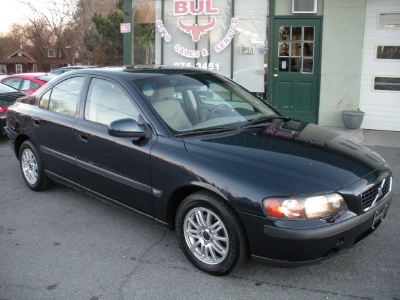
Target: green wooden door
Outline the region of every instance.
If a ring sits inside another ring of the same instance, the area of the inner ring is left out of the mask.
[[[273,20],[273,40],[272,47],[270,47],[272,62],[270,70],[269,93],[269,103],[281,113],[290,117],[318,124],[319,89],[320,61],[321,54],[320,53],[320,33],[321,19],[288,19],[278,18]]]

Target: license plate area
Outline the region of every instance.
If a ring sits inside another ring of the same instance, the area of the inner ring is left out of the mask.
[[[371,228],[373,230],[377,228],[384,219],[386,213],[387,207],[387,205],[385,205],[381,211],[377,211],[375,212]]]

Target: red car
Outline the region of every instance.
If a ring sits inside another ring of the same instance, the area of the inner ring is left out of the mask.
[[[0,79],[0,82],[23,92],[30,95],[53,78],[57,76],[51,74],[45,73],[21,73],[7,76]]]

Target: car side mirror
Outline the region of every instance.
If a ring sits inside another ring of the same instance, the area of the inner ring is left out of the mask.
[[[139,119],[142,124],[140,124],[136,121],[134,119],[128,118],[116,120],[110,123],[108,127],[108,132],[111,136],[120,137],[128,137],[151,138],[151,131],[148,125],[144,121],[140,115]]]

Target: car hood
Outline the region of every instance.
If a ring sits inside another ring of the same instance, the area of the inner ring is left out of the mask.
[[[280,189],[287,194],[303,194],[320,193],[337,190],[369,174],[386,163],[383,158],[375,152],[332,131],[313,124],[292,120],[285,122],[275,122],[261,128],[250,128],[222,134],[184,138],[186,148],[189,153],[204,160],[205,163],[213,163],[218,166],[230,169],[234,172],[248,176]]]

